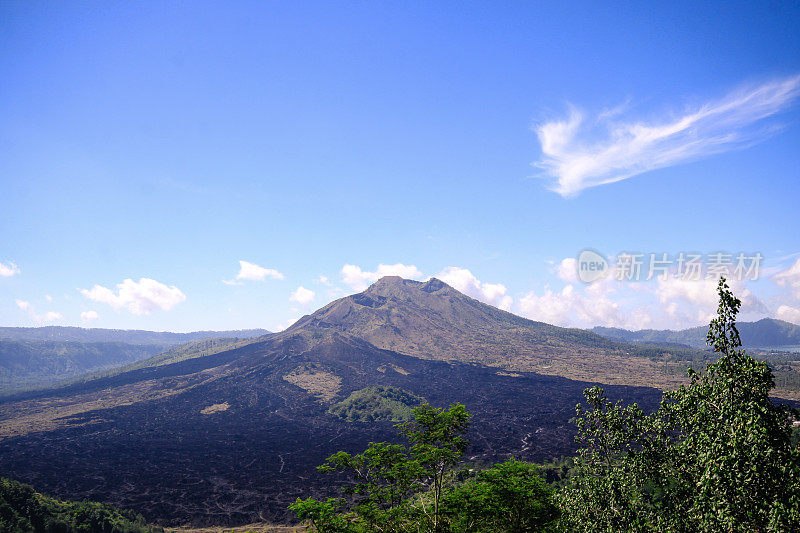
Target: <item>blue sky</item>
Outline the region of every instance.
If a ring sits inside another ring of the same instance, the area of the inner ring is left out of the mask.
[[[438,274],[468,294],[532,318],[575,326],[680,327],[702,323],[713,304],[713,280],[583,284],[575,280],[573,260],[582,249],[596,249],[611,259],[619,253],[760,252],[765,260],[759,281],[737,283],[748,317],[775,316],[800,323],[800,106],[800,7],[792,3],[546,3],[222,2],[11,2],[0,6],[0,325],[16,326],[52,324],[166,330],[276,328],[389,272],[422,279]]]

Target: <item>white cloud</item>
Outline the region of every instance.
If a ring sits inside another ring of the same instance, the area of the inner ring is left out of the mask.
[[[152,279],[142,277],[137,283],[131,279],[127,279],[117,285],[117,294],[112,290],[96,284],[91,290],[79,290],[83,295],[93,301],[109,304],[115,309],[126,308],[135,315],[147,315],[158,309],[169,310],[179,303],[184,302],[187,296],[175,286],[168,286]]]
[[[99,314],[95,311],[91,310],[90,311],[86,311],[81,313],[81,320],[86,323],[91,321],[96,320],[99,318]]]
[[[565,258],[560,262],[556,268],[556,271],[559,279],[568,283],[576,283],[579,281],[577,273],[577,260],[574,258]]]
[[[52,302],[52,296],[50,295],[45,295],[45,299],[49,302]]]
[[[11,262],[7,263],[7,264],[0,262],[0,277],[10,277],[20,273],[20,269],[15,263]]]
[[[448,267],[434,277],[437,278],[465,294],[471,297],[504,310],[510,310],[513,301],[512,297],[506,294],[507,290],[505,286],[499,283],[495,284],[483,282],[479,280],[467,269],[456,267]]]
[[[284,279],[284,275],[275,269],[265,268],[256,264],[241,260],[239,261],[240,269],[235,280],[223,280],[223,283],[230,285],[237,285],[242,283],[242,280],[257,281],[263,281],[267,278],[282,280]]]
[[[664,279],[659,279],[656,292],[662,304],[666,304],[665,308],[670,316],[680,321],[707,323],[716,315],[718,300],[717,288],[718,280],[714,279],[692,280],[684,280],[672,277]],[[728,284],[733,292],[742,301],[741,314],[768,313],[767,306],[740,281],[729,279]],[[685,303],[689,306],[680,307],[679,303]]]
[[[324,284],[322,285],[330,286],[332,285],[327,276],[321,275],[314,281],[317,283]]]
[[[421,271],[415,265],[405,265],[401,263],[392,265],[380,264],[374,272],[364,271],[358,266],[349,264],[345,264],[341,270],[343,282],[354,290],[358,291],[362,291],[379,279],[385,276],[398,276],[408,279],[416,279],[424,277]]]
[[[794,298],[800,299],[800,258],[798,258],[794,264],[789,268],[773,276],[775,283],[782,287],[790,289],[791,292]]]
[[[49,311],[45,313],[44,317],[42,317],[42,320],[48,322],[60,320],[64,317],[58,312],[53,311]]]
[[[268,277],[274,279],[283,280],[285,275],[274,269],[265,268],[255,264],[244,261],[239,261],[240,265],[240,270],[237,275],[237,279],[244,280],[251,280],[262,281]]]
[[[630,325],[624,320],[618,303],[610,299],[605,291],[599,289],[602,281],[590,286],[584,291],[577,289],[575,285],[568,284],[559,293],[546,287],[540,296],[532,291],[528,293],[518,301],[515,309],[520,315],[530,319],[566,327],[590,327],[598,325],[621,327]],[[643,327],[650,322],[649,317],[638,314],[636,326]]]
[[[314,291],[307,289],[300,285],[291,295],[289,299],[290,301],[294,301],[302,305],[306,305],[310,303],[314,300],[315,296]]]
[[[732,92],[721,99],[704,104],[681,114],[651,120],[636,119],[620,120],[621,109],[590,116],[573,107],[567,118],[538,125],[535,129],[541,145],[542,157],[535,165],[543,170],[546,177],[555,180],[551,189],[565,197],[571,197],[586,188],[616,182],[653,170],[676,165],[726,151],[751,145],[768,137],[777,128],[756,128],[755,124],[784,110],[800,93],[800,76],[795,76]]]
[[[51,322],[63,319],[61,313],[52,310],[47,312],[43,315],[39,315],[35,310],[33,306],[30,302],[19,299],[16,299],[15,302],[19,309],[26,312],[31,319],[36,322]]]
[[[680,329],[708,323],[715,314],[718,302],[717,279],[706,279],[697,281],[683,280],[672,277],[647,281],[619,281],[612,275],[589,284],[577,282],[573,258],[567,258],[555,264],[551,271],[565,286],[560,290],[547,287],[542,291],[532,291],[516,301],[513,310],[519,314],[528,318],[562,326],[586,328],[596,326],[618,327],[629,329]],[[728,280],[732,290],[742,301],[741,320],[754,320],[770,314],[767,306],[742,281]]]
[[[799,325],[800,325],[800,309],[788,306],[789,305],[782,305],[778,307],[776,314],[776,318]]]

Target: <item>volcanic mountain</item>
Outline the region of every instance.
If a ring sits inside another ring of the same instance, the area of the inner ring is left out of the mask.
[[[62,498],[100,500],[143,513],[148,519],[168,524],[226,525],[262,520],[289,521],[286,506],[299,496],[321,496],[329,482],[313,468],[336,450],[359,451],[370,441],[396,439],[391,421],[381,419],[379,410],[338,416],[353,393],[366,398],[382,390],[398,391],[395,397],[422,398],[439,407],[462,402],[473,415],[469,460],[481,464],[512,457],[539,461],[574,452],[573,427],[569,421],[588,383],[543,373],[588,376],[655,365],[645,348],[616,342],[585,331],[566,329],[527,320],[471,299],[438,280],[418,282],[389,277],[380,280],[364,292],[341,299],[300,320],[286,331],[214,350],[188,351],[179,357],[162,357],[104,377],[43,392],[27,393],[0,404],[0,472]],[[661,396],[657,389],[627,386],[606,386],[608,395],[653,407]]]
[[[705,359],[706,355],[687,347],[666,348],[628,344],[583,330],[559,327],[526,319],[473,299],[435,278],[422,282],[393,277],[384,277],[361,293],[342,298],[299,320],[285,332],[289,334],[312,327],[319,330],[343,332],[365,340],[377,347],[425,359],[457,361],[483,364],[513,371],[528,371],[602,383],[670,387],[680,383],[686,366],[676,361]]]

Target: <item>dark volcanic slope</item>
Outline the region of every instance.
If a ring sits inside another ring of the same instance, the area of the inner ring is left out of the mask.
[[[140,369],[95,383],[60,391],[59,395],[0,405],[0,435],[11,435],[0,442],[0,472],[62,497],[101,500],[140,511],[150,519],[170,523],[233,524],[262,519],[287,521],[286,506],[298,496],[318,495],[324,482],[313,468],[338,448],[357,452],[371,440],[390,439],[395,435],[389,424],[348,424],[326,413],[329,405],[368,385],[392,385],[424,397],[437,406],[462,401],[474,415],[471,456],[476,461],[498,461],[510,455],[535,461],[572,452],[572,428],[568,422],[586,384],[557,377],[521,373],[512,375],[476,365],[425,360],[382,350],[354,336],[308,326],[230,351],[159,367]],[[609,387],[610,397],[624,397],[653,407],[660,394],[651,388]]]

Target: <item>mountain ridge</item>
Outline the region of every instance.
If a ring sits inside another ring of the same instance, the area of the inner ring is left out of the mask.
[[[231,343],[238,338],[263,337],[266,330],[242,330],[230,332],[203,331],[186,333],[156,332],[141,330],[114,330],[95,328],[88,329],[73,327],[46,326],[41,328],[0,328],[0,395],[7,395],[25,390],[53,386],[73,379],[87,379],[96,374],[104,372],[112,372],[130,365],[143,364],[150,360],[164,359],[172,356],[179,358],[197,354],[181,353],[190,351],[193,345],[218,343],[222,340]],[[240,337],[218,337],[225,334],[232,334]]]
[[[788,347],[800,347],[800,325],[772,318],[764,318],[753,322],[741,322],[737,324],[743,346],[753,348]],[[608,338],[629,342],[675,343],[697,348],[704,348],[708,326],[699,326],[677,330],[656,330],[652,329],[632,330],[597,326],[589,330]]]
[[[269,330],[261,329],[251,329],[220,331],[209,330],[178,333],[179,332],[98,328],[85,328],[74,326],[42,326],[40,327],[0,327],[0,340],[31,341],[93,342],[122,342],[128,344],[147,344],[170,345],[180,344],[208,338],[234,337],[241,338],[255,337],[270,334]]]

